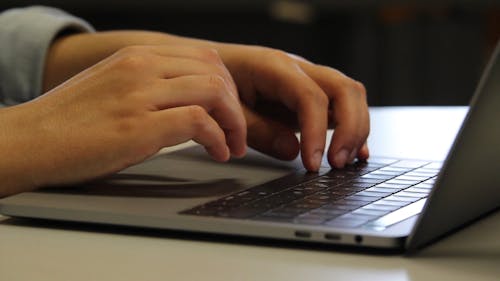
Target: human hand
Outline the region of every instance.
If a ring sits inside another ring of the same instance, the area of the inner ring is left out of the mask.
[[[48,56],[45,81],[46,87],[57,84],[120,48],[132,44],[202,46],[217,49],[224,63],[229,70],[237,85],[248,126],[248,142],[250,146],[260,151],[286,160],[295,158],[300,150],[305,167],[309,170],[316,171],[320,164],[320,159],[325,147],[325,137],[327,128],[336,128],[328,152],[328,160],[333,167],[340,168],[357,157],[362,160],[368,158],[369,153],[366,143],[366,139],[369,132],[369,118],[366,100],[366,92],[362,84],[329,67],[314,64],[304,59],[284,52],[263,47],[220,43],[183,37],[156,32],[136,31],[112,31],[92,34],[77,34],[60,39],[54,43]],[[296,129],[301,131],[301,143],[294,135]]]
[[[0,173],[1,178],[16,178],[7,191],[2,191],[3,195],[32,189],[39,186],[64,184],[86,180],[112,173],[150,157],[164,147],[175,145],[191,139],[201,144],[216,161],[227,161],[231,153],[236,156],[244,155],[246,148],[246,124],[232,79],[215,50],[200,47],[144,46],[126,48],[77,75],[44,95],[30,102],[1,110],[0,114],[2,121],[0,132],[10,132],[0,141],[3,152],[12,155],[1,155],[5,159],[13,159],[9,164],[9,168]]]
[[[333,167],[340,168],[357,158],[363,160],[368,159],[369,153],[366,141],[369,131],[369,116],[365,89],[363,85],[332,68],[315,64],[297,56],[269,48],[229,44],[220,44],[218,48],[225,64],[235,80],[243,104],[248,127],[248,143],[253,148],[281,159],[292,159],[297,156],[300,146],[301,156],[306,168],[311,171],[318,171],[325,146],[326,132],[328,127],[335,129],[328,152],[328,160]],[[298,128],[301,133],[300,145],[293,132]]]

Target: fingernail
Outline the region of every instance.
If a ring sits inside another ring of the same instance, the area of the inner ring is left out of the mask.
[[[342,168],[344,167],[349,156],[349,153],[347,149],[342,149],[335,155],[334,160],[334,164],[336,168]]]
[[[295,156],[297,152],[295,141],[288,136],[279,136],[273,141],[273,145],[272,146],[273,150],[279,158],[287,159],[287,160],[291,157]]]
[[[353,163],[358,153],[358,152],[355,148],[353,151],[352,150],[349,156],[348,161],[349,164]]]
[[[318,171],[320,166],[321,166],[322,159],[323,155],[323,151],[319,150],[317,150],[313,155],[313,167],[315,171]]]

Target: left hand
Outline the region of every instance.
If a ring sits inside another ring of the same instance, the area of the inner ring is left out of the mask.
[[[248,143],[253,148],[281,159],[288,160],[296,157],[300,149],[303,162],[308,170],[315,171],[319,169],[325,146],[327,128],[335,128],[328,152],[328,160],[333,167],[340,168],[357,158],[363,160],[368,159],[369,153],[366,141],[369,131],[369,116],[365,89],[363,85],[332,68],[315,64],[297,56],[281,51],[263,47],[229,44],[221,44],[218,50],[226,66],[231,73],[239,92],[248,126]],[[296,128],[301,131],[300,144],[295,135]]]

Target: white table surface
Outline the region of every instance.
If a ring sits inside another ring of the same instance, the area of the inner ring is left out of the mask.
[[[70,225],[61,223],[49,223],[15,220],[0,216],[0,280],[214,280],[438,280],[500,280],[500,212],[497,212],[426,248],[413,257],[404,257],[400,255],[372,254],[364,252],[311,249],[300,247],[285,247],[281,244],[275,245],[271,242],[263,243],[240,243],[234,239],[228,244],[222,239],[202,239],[198,238],[182,239],[183,234],[166,232],[158,234],[153,231],[145,232],[107,227]],[[465,112],[465,108],[374,108],[372,112],[373,132],[370,138],[380,137],[384,130],[398,130],[399,126],[406,126],[402,120],[418,120],[412,127],[414,132],[421,132],[425,135],[445,129],[455,133]],[[452,139],[428,140],[428,143],[445,155]],[[416,148],[412,155],[424,157],[427,150],[420,151]],[[407,140],[407,135],[393,141],[400,143]],[[427,137],[423,137],[418,147],[425,145]],[[392,126],[379,126],[379,119]],[[375,148],[371,147],[373,154],[383,154]],[[391,118],[395,113],[399,118]],[[435,122],[443,119],[447,122]],[[441,129],[438,123],[444,123]]]

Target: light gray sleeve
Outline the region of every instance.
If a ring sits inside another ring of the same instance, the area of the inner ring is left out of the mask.
[[[61,10],[53,8],[38,6],[12,9],[0,13],[0,106],[11,105],[28,101],[40,95],[42,90],[42,80],[46,54],[52,41],[62,32],[90,32],[95,31],[88,23]]]

